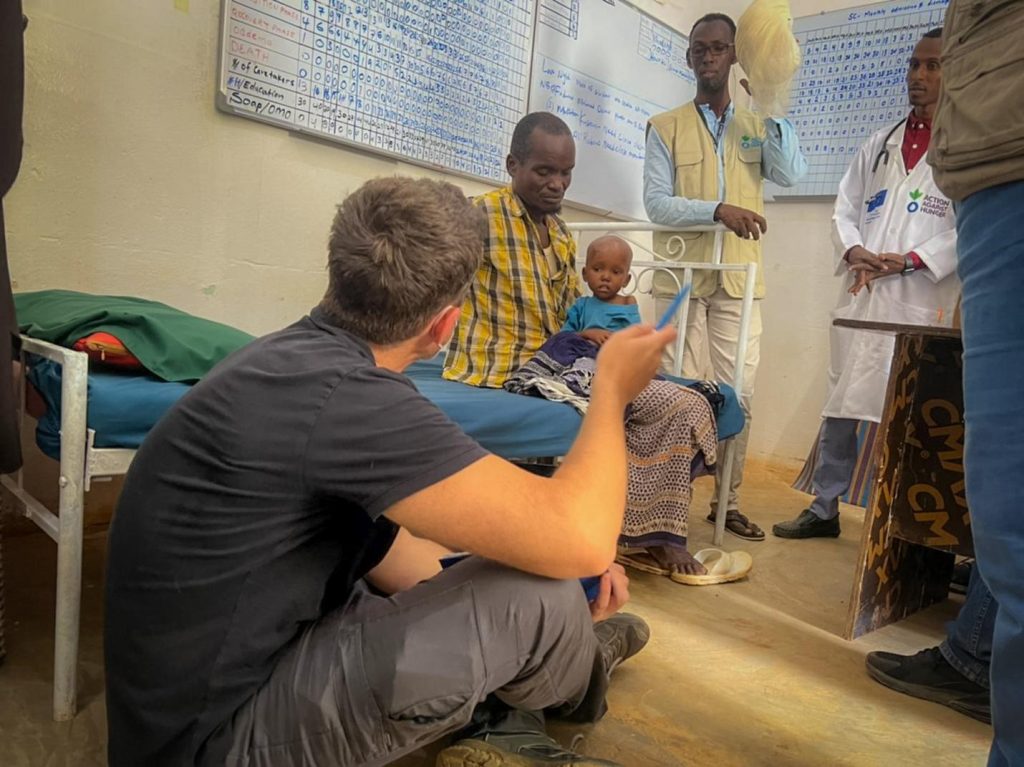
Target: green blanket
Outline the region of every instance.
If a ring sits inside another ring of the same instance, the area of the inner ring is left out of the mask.
[[[47,290],[14,295],[19,328],[23,334],[69,348],[78,340],[95,332],[105,332],[117,337],[148,371],[167,381],[193,382],[198,380],[223,358],[250,342],[254,337],[229,326],[190,315],[161,303],[132,297],[95,295],[65,290]]]

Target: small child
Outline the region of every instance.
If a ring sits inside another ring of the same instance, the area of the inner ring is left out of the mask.
[[[593,241],[588,248],[586,264],[581,274],[594,295],[579,298],[570,308],[562,331],[575,333],[599,346],[603,344],[613,332],[641,322],[639,311],[635,297],[620,295],[620,291],[628,284],[631,278],[630,270],[633,253],[627,242],[621,238],[613,235],[605,235]]]

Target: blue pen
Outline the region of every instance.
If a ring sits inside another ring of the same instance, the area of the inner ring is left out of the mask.
[[[689,284],[683,287],[655,326],[655,330],[659,331],[665,328],[671,321],[674,316],[677,312],[688,295],[691,285]]]

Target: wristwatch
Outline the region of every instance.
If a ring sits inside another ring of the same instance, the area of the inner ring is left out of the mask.
[[[906,275],[912,273],[918,269],[912,257],[908,254],[904,256],[904,267],[900,275]]]

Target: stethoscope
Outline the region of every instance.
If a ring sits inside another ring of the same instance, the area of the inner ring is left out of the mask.
[[[908,118],[905,118],[893,126],[890,130],[883,141],[881,149],[875,158],[872,168],[872,174],[875,174],[881,160],[886,167],[890,158],[890,153],[887,147],[888,141],[898,129],[906,123]]]

